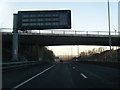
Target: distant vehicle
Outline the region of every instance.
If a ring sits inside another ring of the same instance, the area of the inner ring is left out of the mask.
[[[73,61],[78,62],[80,60],[76,59],[73,59]]]
[[[60,62],[63,62],[63,60],[60,60]]]
[[[80,60],[76,59],[76,62]]]

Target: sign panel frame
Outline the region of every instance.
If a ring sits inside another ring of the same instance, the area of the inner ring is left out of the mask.
[[[71,10],[40,10],[38,11],[18,11],[17,29],[20,30],[37,30],[52,29],[70,29],[71,27]]]

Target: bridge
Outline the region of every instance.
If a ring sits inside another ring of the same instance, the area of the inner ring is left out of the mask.
[[[20,44],[27,44],[25,45],[30,44],[30,45],[34,44],[39,44],[41,46],[47,46],[64,45],[96,45],[109,46],[109,32],[105,31],[72,31],[68,30],[70,31],[65,30],[67,31],[61,30],[44,30],[40,31],[41,30],[34,32],[35,31],[31,32],[30,31],[28,32],[23,32],[19,31],[18,33],[19,37],[18,39]],[[120,36],[119,34],[120,32],[111,32],[111,45],[114,46],[120,46]],[[10,32],[2,32],[2,39],[3,43],[10,44],[12,43],[12,33]]]

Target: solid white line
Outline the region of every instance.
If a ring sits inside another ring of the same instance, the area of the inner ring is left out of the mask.
[[[83,74],[81,73],[82,76],[87,79],[87,77]]]
[[[53,65],[50,67],[39,73],[34,76],[23,82],[18,85],[17,85],[10,90],[13,90],[20,87],[21,86],[28,82],[37,77],[48,70],[55,66],[57,64]]]

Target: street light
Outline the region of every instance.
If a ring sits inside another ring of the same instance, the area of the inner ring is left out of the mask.
[[[117,59],[117,45],[116,47],[116,61]],[[115,30],[115,38],[116,36],[117,30]]]
[[[78,56],[79,58],[79,45],[77,49]]]
[[[109,33],[109,40],[110,52],[110,61],[111,59],[111,54],[112,56],[111,51],[111,39],[110,26],[110,11],[109,4],[109,0],[108,1],[108,21]]]
[[[73,59],[73,49],[71,45],[71,59]]]

